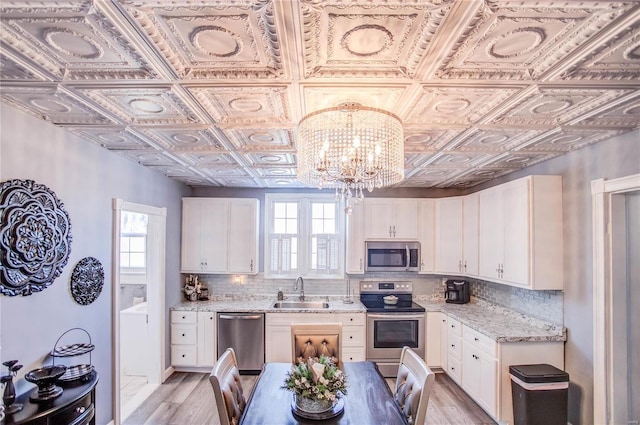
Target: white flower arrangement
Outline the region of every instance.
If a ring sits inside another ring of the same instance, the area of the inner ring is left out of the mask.
[[[319,359],[309,358],[306,363],[302,362],[296,365],[293,365],[291,371],[287,375],[283,388],[293,392],[299,397],[321,400],[325,400],[333,402],[347,394],[347,384],[346,375],[335,365],[331,359],[322,355]]]

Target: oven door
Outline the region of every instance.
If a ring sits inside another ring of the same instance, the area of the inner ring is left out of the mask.
[[[424,324],[425,320],[424,313],[367,313],[367,347],[366,352],[367,360],[376,362],[381,373],[386,377],[396,377],[402,348],[409,345],[420,357],[424,358],[425,345],[424,336]]]

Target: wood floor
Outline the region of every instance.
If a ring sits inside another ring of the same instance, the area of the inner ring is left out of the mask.
[[[123,425],[219,425],[213,393],[212,389],[208,380],[208,374],[196,373],[178,373],[172,375],[125,421]],[[447,425],[486,424],[496,425],[494,421],[454,383],[446,374],[438,373],[430,397],[427,414],[427,424]],[[242,376],[243,389],[247,399],[256,378],[255,376]],[[394,379],[387,379],[388,384],[393,388]]]

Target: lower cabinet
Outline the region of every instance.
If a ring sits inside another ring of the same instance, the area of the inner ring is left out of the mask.
[[[426,328],[425,349],[425,360],[428,366],[433,367],[441,367],[441,321],[443,317],[442,312],[426,312],[426,323],[425,330]]]
[[[511,384],[509,366],[513,365],[547,363],[564,370],[564,341],[540,341],[498,342],[441,312],[440,324],[441,328],[440,340],[441,344],[441,366],[449,376],[454,381],[484,410],[499,423],[513,423],[513,414]]]
[[[365,313],[345,313],[335,314],[313,313],[266,313],[265,318],[265,362],[292,362],[292,354],[291,325],[295,323],[342,323],[342,330],[340,356],[342,361],[365,361]]]
[[[217,358],[215,350],[215,312],[171,311],[171,365],[181,367],[209,367],[213,366]]]

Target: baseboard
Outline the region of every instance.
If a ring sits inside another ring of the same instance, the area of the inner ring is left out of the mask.
[[[175,370],[173,366],[170,366],[170,367],[166,369],[162,372],[162,376],[161,378],[163,384],[175,371]]]

